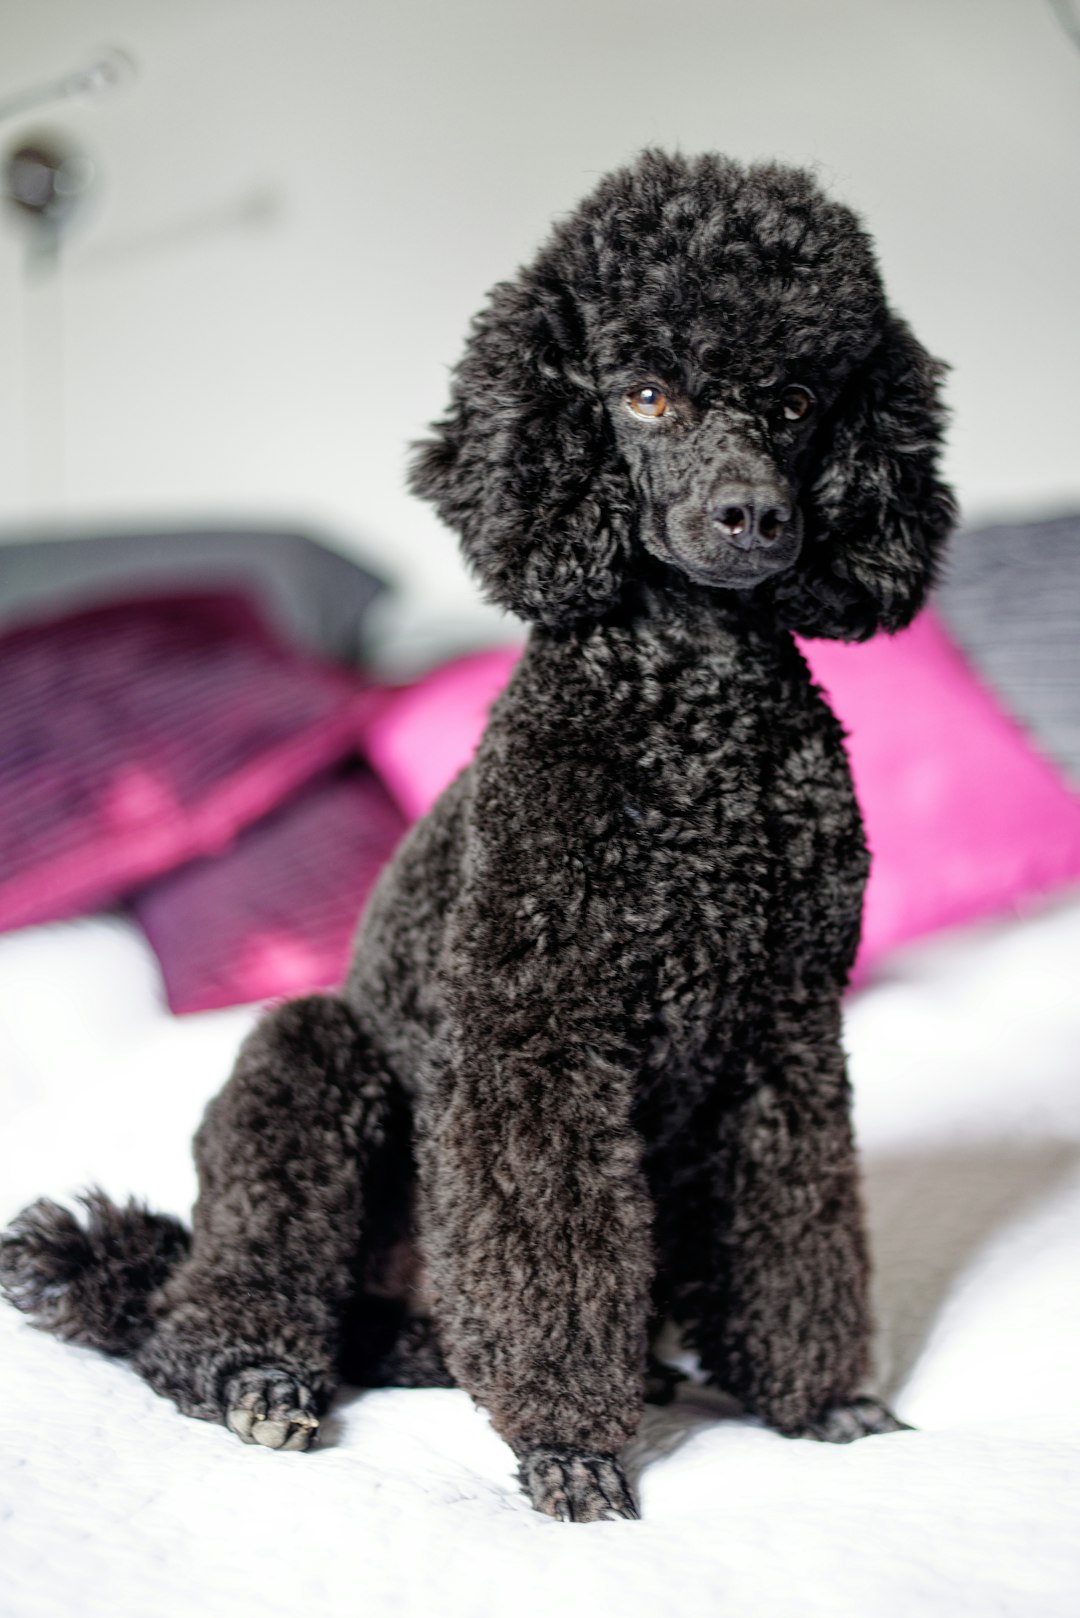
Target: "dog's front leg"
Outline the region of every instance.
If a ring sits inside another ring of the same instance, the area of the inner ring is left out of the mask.
[[[859,1391],[870,1368],[871,1324],[868,1297],[869,1264],[837,1006],[827,1001],[816,1007],[801,1006],[786,1039],[780,1026],[748,1067],[743,1098],[724,1112],[709,1173],[713,1187],[710,1239],[712,1274],[699,1276],[693,1306],[693,1330],[704,1369],[755,1413],[784,1433],[840,1442],[868,1434],[893,1431],[902,1425],[877,1401]]]
[[[535,1507],[559,1519],[581,1521],[637,1516],[633,1498],[615,1456],[638,1426],[643,1403],[647,1316],[652,1273],[650,1200],[640,1167],[640,1143],[628,1123],[630,1082],[626,1075],[598,1059],[559,1060],[557,1054],[481,1052],[468,1040],[450,1106],[421,1149],[425,1238],[435,1288],[441,1337],[454,1378],[485,1408],[518,1457],[522,1482]]]

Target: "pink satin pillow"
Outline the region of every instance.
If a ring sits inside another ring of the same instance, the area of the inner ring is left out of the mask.
[[[802,648],[816,680],[826,690],[849,736],[849,752],[873,858],[864,916],[863,941],[854,976],[858,983],[893,947],[943,928],[1017,909],[1026,901],[1080,881],[1080,801],[977,679],[932,612],[925,612],[909,630],[858,646],[826,641],[806,642]],[[407,815],[419,817],[472,755],[492,702],[504,685],[520,652],[513,647],[463,657],[386,699],[364,726],[365,752]]]
[[[499,648],[465,655],[435,669],[413,684],[384,692],[361,727],[362,751],[410,820],[418,819],[429,809],[441,792],[470,760],[486,724],[490,707],[505,685],[520,654],[520,648]]]

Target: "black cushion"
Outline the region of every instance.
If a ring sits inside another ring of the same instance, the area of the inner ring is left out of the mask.
[[[107,534],[70,537],[0,538],[0,631],[29,618],[49,616],[130,596],[239,589],[268,620],[297,644],[347,664],[358,661],[363,617],[375,596],[386,586],[369,568],[296,531],[214,529]]]

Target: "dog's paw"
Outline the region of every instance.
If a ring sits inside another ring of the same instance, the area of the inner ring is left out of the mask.
[[[543,1446],[523,1453],[520,1457],[519,1475],[524,1489],[536,1509],[561,1521],[588,1522],[639,1518],[639,1512],[622,1469],[613,1456],[604,1454],[583,1454],[567,1447]]]
[[[309,1390],[289,1373],[270,1367],[252,1367],[233,1375],[225,1385],[226,1424],[243,1442],[258,1444],[274,1449],[300,1451],[310,1449],[317,1439],[318,1421],[314,1407],[315,1401]]]
[[[830,1408],[819,1420],[808,1425],[800,1435],[825,1442],[845,1444],[866,1436],[913,1430],[889,1411],[881,1401],[869,1396],[864,1396]]]

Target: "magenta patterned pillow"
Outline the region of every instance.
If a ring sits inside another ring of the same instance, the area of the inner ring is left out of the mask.
[[[241,598],[221,595],[132,600],[21,628],[0,637],[0,930],[62,918],[115,901],[145,881],[189,859],[225,848],[241,829],[268,812],[311,777],[353,751],[358,717],[368,699],[356,676],[296,653],[276,639]]]
[[[218,857],[196,860],[137,893],[131,905],[161,964],[168,1002],[173,1012],[186,1013],[298,994],[339,985],[346,973],[358,916],[379,872],[406,827],[405,819],[372,772],[357,764],[319,778],[271,814],[245,830],[231,849]]]

